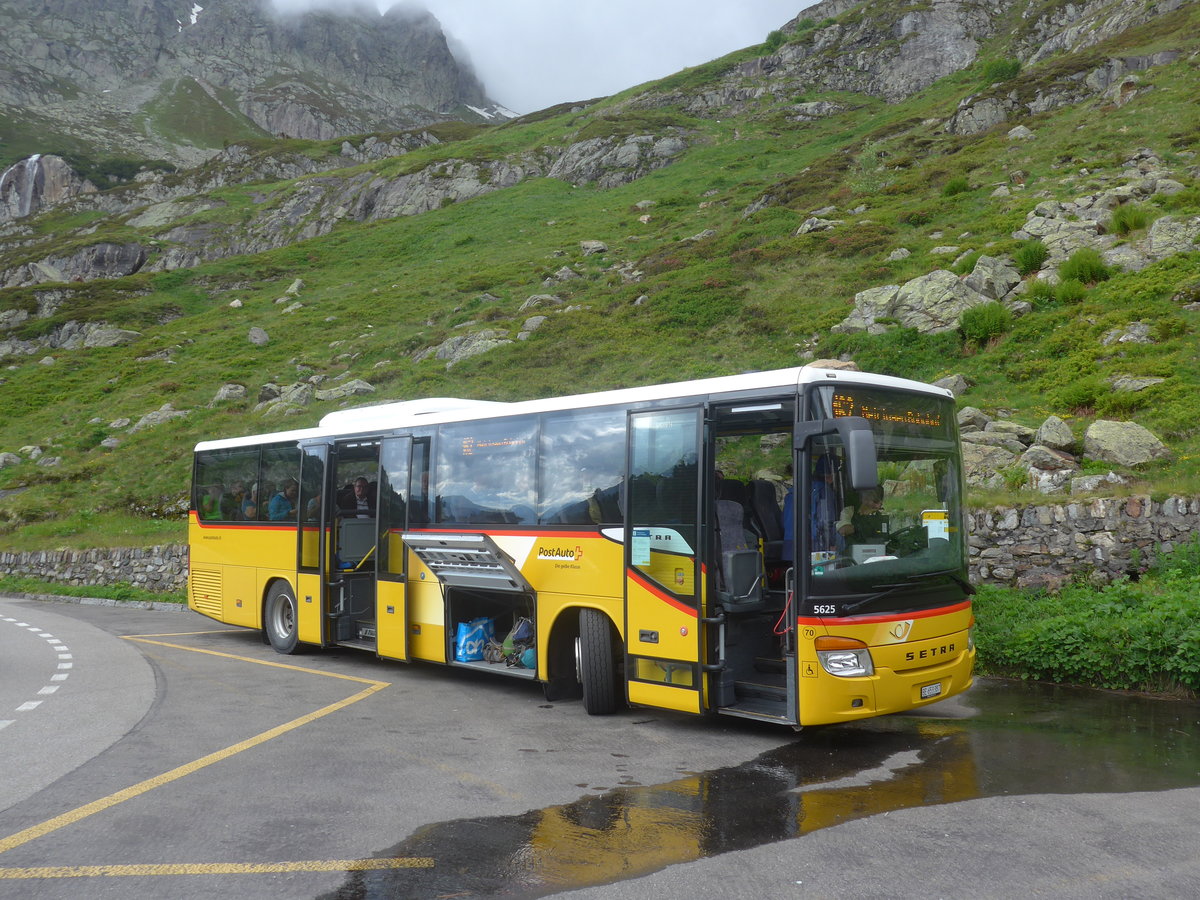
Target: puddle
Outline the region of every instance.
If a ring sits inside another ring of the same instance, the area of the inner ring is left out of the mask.
[[[660,785],[628,787],[520,815],[457,820],[424,827],[377,857],[433,857],[434,868],[350,873],[347,882],[326,900],[372,900],[402,896],[443,897],[533,897],[642,876],[670,865],[783,840],[851,820],[900,809],[1009,794],[1153,791],[1200,785],[1200,703],[1174,702],[1052,686],[980,681],[963,702],[975,715],[955,719],[905,715],[803,732],[792,741],[741,766],[700,773]]]

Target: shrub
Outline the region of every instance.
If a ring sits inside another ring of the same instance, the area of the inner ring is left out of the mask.
[[[946,197],[950,197],[970,191],[970,184],[965,176],[956,176],[948,181],[943,188],[942,194]]]
[[[1024,276],[1040,270],[1042,266],[1048,257],[1048,249],[1039,240],[1030,240],[1023,243],[1014,253],[1014,260],[1021,275]]]
[[[1053,295],[1056,301],[1065,304],[1072,304],[1081,302],[1088,292],[1082,283],[1073,279],[1065,279],[1053,288]]]
[[[768,35],[766,40],[763,45],[763,51],[768,54],[772,53],[778,49],[784,42],[784,34],[779,30],[773,30]]]
[[[1082,248],[1075,251],[1059,269],[1059,275],[1063,281],[1074,280],[1087,285],[1107,280],[1112,275],[1098,251],[1090,248]]]
[[[1152,211],[1140,204],[1134,203],[1127,203],[1116,208],[1113,213],[1110,224],[1110,231],[1122,235],[1144,228],[1149,224],[1152,218]]]
[[[959,327],[966,339],[980,346],[984,345],[991,339],[1007,332],[1012,326],[1012,313],[997,300],[967,309],[960,318]]]
[[[1099,398],[1108,392],[1107,386],[1097,376],[1087,376],[1072,381],[1059,389],[1054,396],[1055,404],[1060,408],[1071,410],[1094,409]]]
[[[918,227],[929,224],[932,220],[932,215],[929,211],[922,209],[917,209],[902,214],[898,217],[898,221],[902,224]]]
[[[1038,279],[1031,281],[1029,289],[1023,297],[1035,306],[1043,306],[1048,304],[1049,302],[1057,300],[1057,292],[1055,286],[1044,280]]]
[[[992,59],[984,62],[982,73],[982,81],[986,84],[1008,81],[1019,73],[1021,66],[1020,61],[1015,59]]]

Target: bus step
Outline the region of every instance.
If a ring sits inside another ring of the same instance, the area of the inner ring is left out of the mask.
[[[772,658],[756,657],[754,661],[754,668],[756,672],[773,673],[782,673],[786,672],[786,661],[782,658]]]
[[[750,685],[744,682],[737,682],[737,698],[735,702],[727,706],[720,707],[720,713],[751,718],[768,719],[791,722],[791,715],[788,709],[786,690],[769,688],[759,685]]]

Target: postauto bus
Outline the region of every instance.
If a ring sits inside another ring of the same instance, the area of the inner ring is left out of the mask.
[[[580,697],[589,714],[610,714],[625,704],[766,721],[792,727],[840,722],[911,709],[960,693],[971,684],[974,659],[960,452],[953,398],[942,388],[886,376],[810,366],[513,403],[431,398],[332,412],[314,428],[202,442],[195,447],[188,596],[191,609],[221,622],[258,629],[280,654],[304,645],[353,647],[392,660],[474,668],[502,677],[539,681],[549,699]]]

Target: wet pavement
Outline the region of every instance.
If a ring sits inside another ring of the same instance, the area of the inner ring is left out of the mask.
[[[980,680],[966,697],[929,707],[922,715],[894,716],[851,725],[805,730],[788,743],[740,766],[695,773],[661,785],[629,784],[567,804],[514,815],[457,820],[426,826],[375,855],[381,858],[438,858],[434,868],[354,872],[328,899],[357,900],[402,896],[439,897],[536,897],[640,877],[674,865],[767,845],[855,820],[899,811],[1009,795],[1146,792],[1200,785],[1200,704],[1034,684]]]

